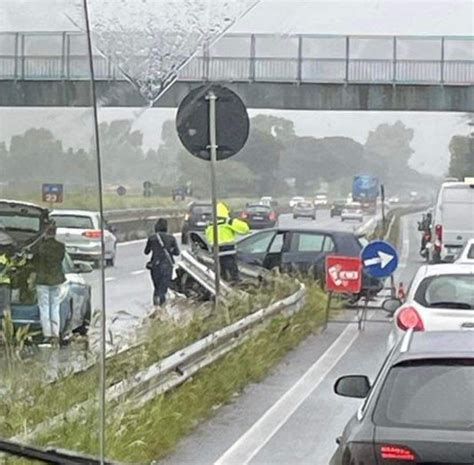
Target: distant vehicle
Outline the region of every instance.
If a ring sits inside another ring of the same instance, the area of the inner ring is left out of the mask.
[[[308,201],[300,201],[294,206],[293,211],[293,218],[295,219],[303,217],[310,218],[314,220],[316,219],[316,209],[312,202]]]
[[[188,209],[183,222],[182,231],[182,236],[181,240],[183,245],[189,244],[189,233],[195,231],[204,231],[209,223],[212,221],[212,206],[210,202],[193,202],[188,205]]]
[[[460,264],[470,264],[474,267],[474,238],[468,240],[464,248],[459,255],[459,256],[455,261],[455,263]]]
[[[330,215],[331,217],[340,216],[342,212],[342,211],[348,202],[344,200],[336,200],[331,204],[330,211]]]
[[[259,229],[263,229],[270,228],[274,227],[277,221],[277,215],[271,206],[260,204],[254,204],[252,205],[248,205],[245,210],[242,211],[240,217],[246,221],[249,225],[250,229],[254,230]]]
[[[262,205],[266,205],[271,207],[275,207],[278,206],[278,202],[275,200],[270,196],[264,196],[263,198],[262,196],[259,202]]]
[[[239,260],[250,265],[257,265],[269,269],[277,268],[286,272],[294,271],[312,274],[324,284],[325,278],[325,256],[335,254],[353,257],[359,257],[362,249],[367,243],[366,239],[349,232],[303,228],[276,228],[259,232],[243,238],[237,242],[237,256]],[[383,288],[383,281],[364,275],[362,295],[368,294],[375,295]]]
[[[363,221],[363,212],[361,204],[357,202],[352,202],[354,203],[348,204],[342,209],[341,216],[341,221],[343,222],[349,220],[353,220],[361,222]]]
[[[470,264],[454,264],[424,265],[419,268],[412,281],[406,300],[403,302],[398,299],[388,299],[383,304],[383,308],[390,312],[394,311],[392,328],[389,338],[389,347],[393,346],[409,328],[418,331],[430,331],[474,329],[474,267]]]
[[[92,267],[86,263],[73,263],[70,257],[66,254],[63,264],[63,268],[66,278],[66,282],[60,286],[60,314],[61,336],[70,331],[78,332],[83,334],[87,332],[91,316],[91,289],[80,274],[92,272]],[[34,204],[24,202],[0,200],[0,223],[2,227],[2,231],[10,235],[18,252],[28,252],[27,248],[34,245],[44,234],[46,225],[49,217],[48,210]],[[41,329],[40,316],[32,271],[27,266],[21,270],[12,282],[11,305],[12,320],[15,327],[29,325],[33,331]],[[4,315],[0,313],[0,321]]]
[[[315,196],[314,200],[314,204],[316,208],[320,208],[325,207],[328,205],[328,197],[326,193],[317,193]]]
[[[449,182],[442,184],[433,213],[433,220],[432,243],[428,246],[429,259],[431,263],[437,263],[445,261],[452,261],[460,252],[468,240],[474,237],[474,185],[463,182]]]
[[[294,208],[298,202],[305,201],[305,198],[300,196],[294,196],[289,202],[289,206],[290,208]]]
[[[400,203],[400,198],[397,196],[393,196],[388,199],[389,204],[396,204]]]
[[[377,200],[379,193],[379,179],[375,176],[367,174],[362,174],[354,177],[353,179],[352,194],[352,198],[354,202],[359,202],[364,210],[370,213],[375,213],[376,211]]]
[[[111,230],[107,229],[104,230],[104,251],[102,251],[102,242],[101,221],[100,214],[97,212],[82,210],[53,210],[48,217],[56,222],[57,230],[57,239],[65,243],[67,252],[73,260],[79,260],[92,261],[97,264],[104,259],[107,266],[114,266],[116,261],[117,239]]]
[[[474,389],[474,349],[471,332],[447,331],[436,333],[414,333],[410,331],[386,359],[372,385],[365,375],[342,376],[335,382],[334,391],[341,396],[363,399],[363,403],[347,424],[341,437],[337,438],[338,448],[330,461],[330,465],[362,464],[366,465],[413,464],[451,465],[472,464],[473,407],[472,396]]]
[[[410,202],[414,203],[418,201],[419,199],[419,195],[417,191],[411,191],[409,195],[410,201]]]

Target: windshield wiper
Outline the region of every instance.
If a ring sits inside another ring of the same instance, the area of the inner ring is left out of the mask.
[[[7,440],[0,439],[0,452],[4,452],[16,456],[51,464],[68,465],[99,465],[102,463],[112,465],[112,462],[101,462],[99,459],[82,455],[68,451],[56,449],[43,449],[25,445]]]
[[[458,309],[462,309],[469,310],[474,308],[469,304],[464,302],[440,301],[442,302],[438,302],[430,303],[429,306],[432,307],[443,308]]]

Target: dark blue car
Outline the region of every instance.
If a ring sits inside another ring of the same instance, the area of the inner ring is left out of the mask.
[[[239,260],[249,264],[261,266],[268,269],[278,268],[282,271],[291,272],[314,273],[315,277],[324,283],[325,277],[325,259],[327,255],[339,255],[353,257],[359,257],[362,249],[368,242],[365,238],[350,232],[313,229],[282,228],[264,230],[243,238],[237,244],[237,256]],[[383,281],[364,274],[363,279],[362,294],[370,293],[375,296],[383,287]]]

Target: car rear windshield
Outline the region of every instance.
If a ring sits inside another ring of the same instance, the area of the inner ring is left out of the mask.
[[[193,206],[191,210],[193,215],[200,215],[207,214],[211,215],[212,213],[212,206],[210,205],[200,205],[196,206]]]
[[[377,426],[453,430],[474,430],[474,404],[473,400],[474,384],[474,359],[458,359],[444,360],[428,360],[405,362],[392,368],[389,373],[382,388],[374,413],[374,421]]]
[[[312,203],[308,202],[298,202],[297,205],[297,207],[302,208],[311,208],[313,207]]]
[[[267,213],[270,211],[270,207],[265,205],[255,205],[253,206],[249,206],[247,209],[248,212],[253,213]]]
[[[58,228],[79,229],[93,229],[94,227],[93,222],[91,218],[87,216],[69,215],[52,215],[51,217],[55,222]]]
[[[17,230],[26,231],[39,232],[40,228],[40,218],[32,216],[10,215],[0,216],[0,230]]]
[[[470,310],[474,309],[474,275],[460,274],[455,274],[451,275],[444,275],[432,276],[427,278],[421,282],[415,294],[414,300],[425,307],[438,308],[449,308]]]

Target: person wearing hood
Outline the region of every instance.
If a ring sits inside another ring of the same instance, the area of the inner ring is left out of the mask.
[[[168,233],[168,224],[166,219],[160,218],[155,225],[155,233],[149,237],[144,251],[145,255],[152,254],[150,261],[147,263],[147,267],[150,271],[151,277],[154,287],[153,301],[154,305],[161,306],[165,304],[168,289],[171,283],[174,264],[174,256],[178,256],[180,252],[177,242],[174,236]]]
[[[244,235],[248,233],[250,229],[248,224],[244,221],[238,218],[231,219],[230,211],[226,204],[219,202],[217,206],[217,242],[219,246],[219,260],[222,276],[225,280],[233,282],[238,282],[240,278],[236,255],[236,247],[235,242],[239,235]],[[208,244],[212,247],[214,244],[214,230],[211,223],[206,229],[205,233]]]

